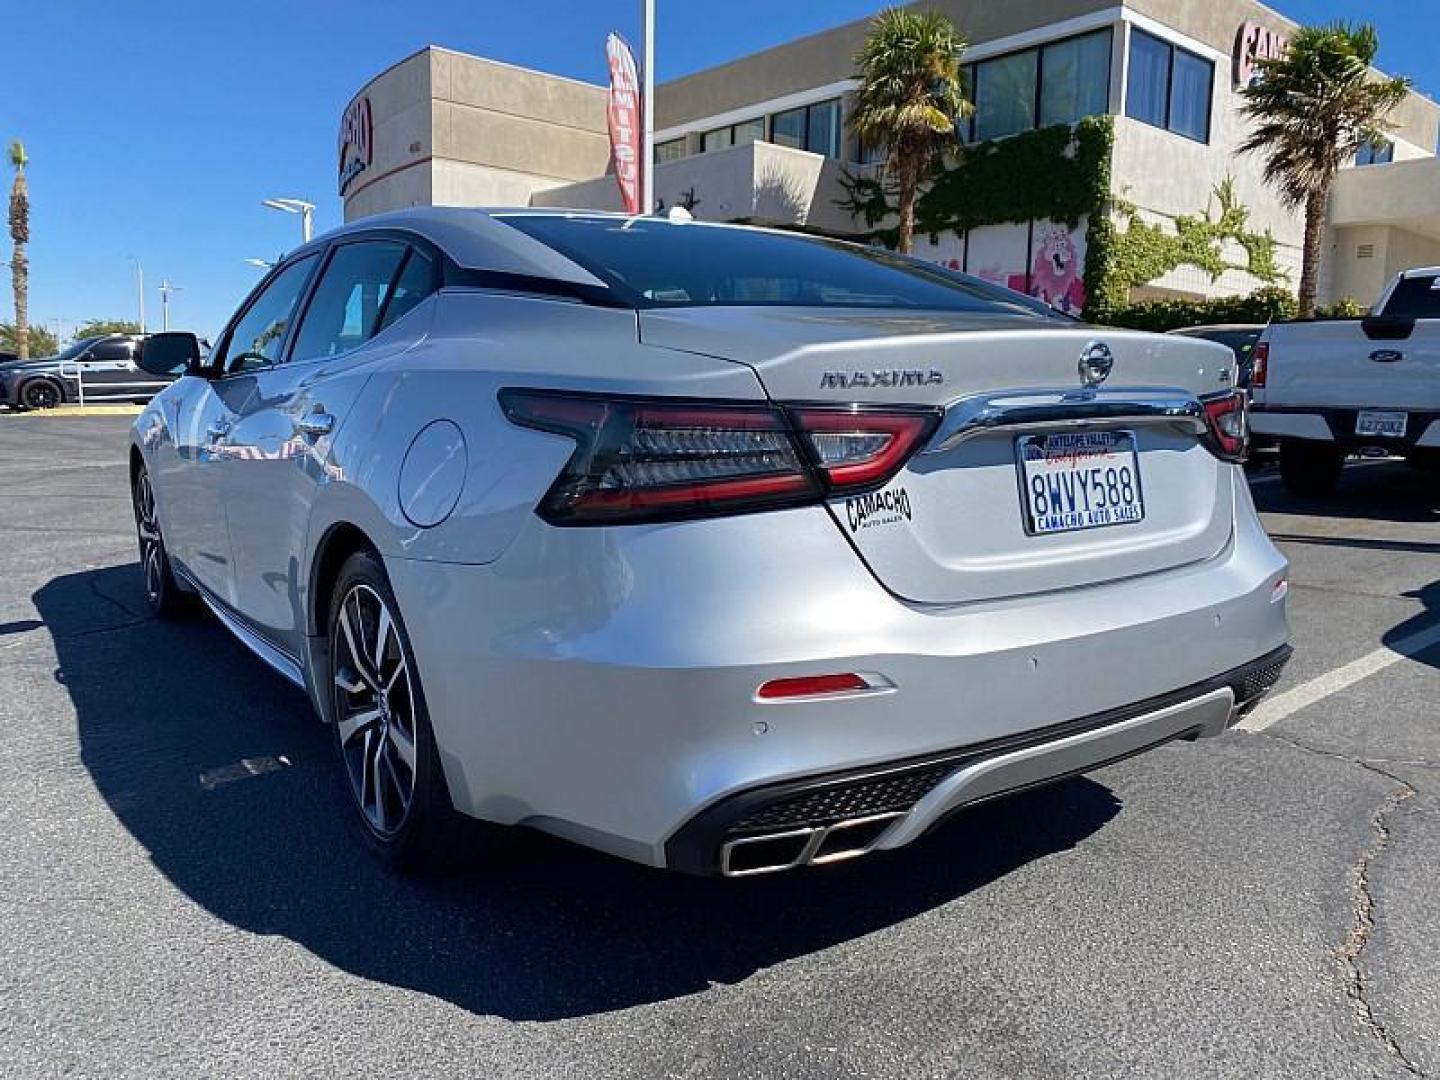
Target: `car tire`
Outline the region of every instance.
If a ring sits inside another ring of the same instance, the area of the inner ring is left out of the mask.
[[[63,389],[53,381],[44,378],[30,380],[21,387],[18,397],[21,405],[26,409],[39,410],[54,408],[64,403],[65,397]]]
[[[148,471],[142,466],[137,472],[132,485],[132,506],[135,517],[142,575],[147,602],[156,616],[165,619],[178,618],[193,614],[196,608],[196,596],[182,590],[175,578],[165,545]]]
[[[447,786],[408,634],[380,559],[368,550],[352,554],[341,568],[332,592],[329,621],[329,686],[337,752],[352,808],[368,845],[384,862],[401,869],[441,866],[472,858],[495,843],[502,828],[465,817],[455,810]]]
[[[1345,459],[1345,453],[1341,448],[1326,444],[1296,440],[1285,440],[1280,446],[1280,471],[1283,484],[1293,494],[1305,497],[1321,497],[1333,493],[1337,487]]]

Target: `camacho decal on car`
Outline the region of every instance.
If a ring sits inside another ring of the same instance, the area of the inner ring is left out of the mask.
[[[905,488],[899,487],[846,498],[846,517],[852,533],[874,526],[897,523],[902,520],[911,521],[913,517],[909,496]]]

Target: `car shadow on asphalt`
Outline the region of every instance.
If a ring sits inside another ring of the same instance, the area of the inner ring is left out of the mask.
[[[175,887],[214,915],[252,934],[283,935],[348,973],[439,997],[469,1011],[517,1020],[556,1020],[660,1001],[743,980],[761,969],[879,931],[958,899],[1030,862],[1075,846],[1114,818],[1121,804],[1108,788],[1090,779],[1075,779],[973,809],[901,851],[809,871],[743,880],[696,879],[634,865],[531,834],[497,861],[440,875],[403,877],[380,866],[360,844],[326,729],[316,722],[307,702],[207,617],[178,623],[146,619],[137,566],[123,565],[57,577],[33,597],[54,639],[62,682],[76,711],[82,760],[109,807]]]
[[[1440,641],[1434,641],[1435,632],[1440,632],[1440,578],[1423,588],[1402,594],[1407,598],[1419,600],[1425,607],[1422,612],[1398,624],[1383,636],[1383,643],[1413,660],[1425,663],[1440,670]],[[1417,642],[1417,635],[1426,635]]]
[[[1278,469],[1267,467],[1250,472],[1248,476],[1257,509],[1262,512],[1400,523],[1440,523],[1440,475],[1413,468],[1402,461],[1388,460],[1376,462],[1357,462],[1346,465],[1336,492],[1324,497],[1303,497],[1288,492],[1280,480]]]

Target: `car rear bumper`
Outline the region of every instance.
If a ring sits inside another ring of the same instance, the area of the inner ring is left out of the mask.
[[[1285,646],[1246,665],[1198,685],[1123,708],[940,755],[769,785],[733,795],[695,816],[666,843],[667,866],[692,873],[746,876],[844,860],[870,851],[902,847],[963,807],[1111,764],[1176,740],[1217,736],[1259,701],[1278,679],[1292,651]]]
[[[462,566],[392,557],[386,563],[410,634],[451,792],[458,809],[487,820],[532,826],[652,865],[705,869],[671,843],[708,809],[755,788],[1001,745],[1198,686],[1285,646],[1284,560],[1264,535],[1243,484],[1238,484],[1236,531],[1221,554],[1205,562],[1133,579],[1007,600],[946,606],[901,602],[878,584],[822,508],[809,508],[683,524],[615,529],[552,529],[535,520],[495,563]],[[871,691],[789,701],[763,701],[756,689],[772,679],[848,672],[873,676]],[[1172,734],[1166,720],[1142,733],[1147,745],[1225,723],[1231,709],[1206,706]],[[1115,743],[1095,744],[1096,761],[1133,751],[1118,730]],[[1035,767],[1067,773],[1078,766],[1058,750]],[[908,826],[886,835],[887,846],[911,834]]]
[[[1440,412],[1394,409],[1409,413],[1405,437],[1359,436],[1355,434],[1359,410],[1299,407],[1267,408],[1262,406],[1253,408],[1250,415],[1252,432],[1256,435],[1278,439],[1285,438],[1334,443],[1342,447],[1353,449],[1376,446],[1392,446],[1401,451],[1413,448],[1440,447]]]

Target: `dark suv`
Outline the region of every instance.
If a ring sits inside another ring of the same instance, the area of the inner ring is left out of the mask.
[[[88,402],[145,402],[183,372],[167,378],[145,372],[136,362],[145,337],[137,334],[112,334],[78,340],[56,356],[0,365],[0,403],[14,408],[43,409],[81,400],[82,383],[84,400]]]

